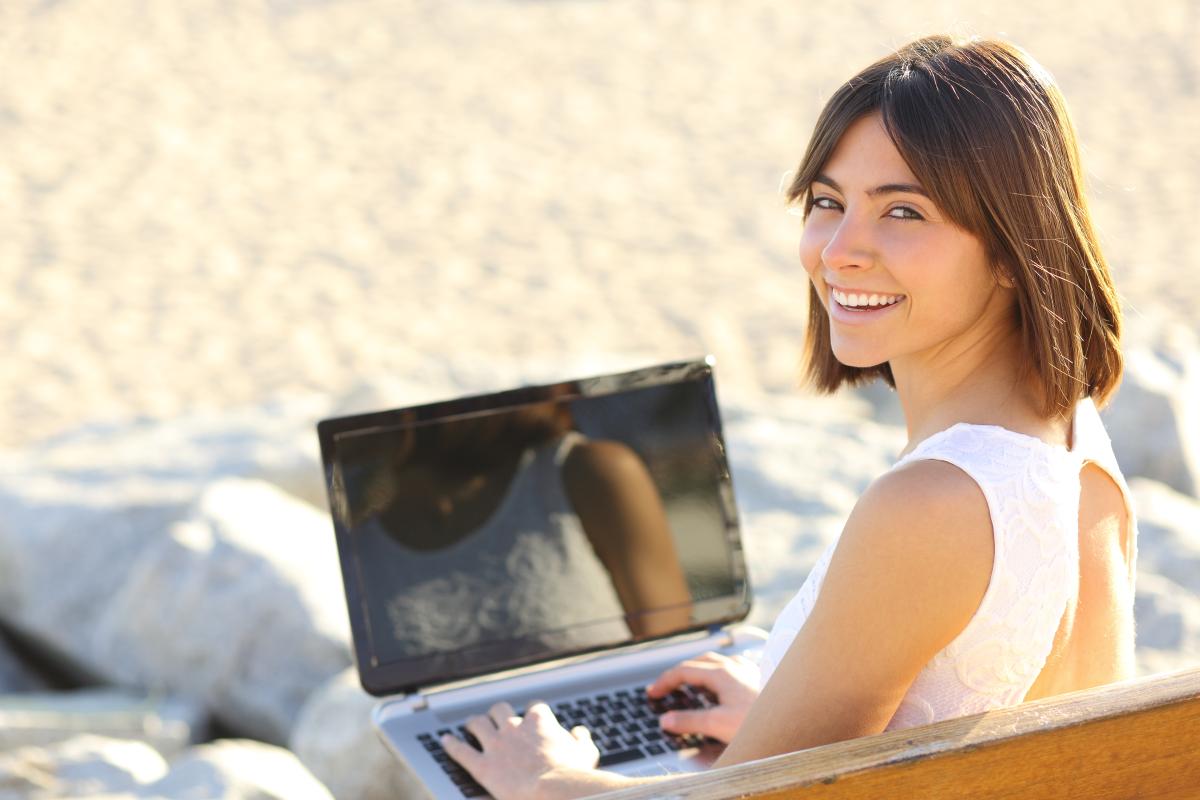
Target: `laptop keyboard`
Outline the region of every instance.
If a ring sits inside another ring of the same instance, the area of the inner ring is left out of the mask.
[[[706,740],[697,735],[679,736],[662,731],[657,718],[668,710],[706,708],[715,704],[715,698],[705,690],[685,686],[662,698],[649,699],[641,686],[551,703],[551,707],[560,723],[567,729],[582,725],[588,728],[600,753],[599,767],[603,768],[643,758],[660,756],[672,751],[698,746]],[[444,751],[438,740],[443,734],[455,734],[478,749],[478,743],[463,725],[419,734],[417,740],[467,798],[486,796],[486,791],[473,780],[467,772]]]

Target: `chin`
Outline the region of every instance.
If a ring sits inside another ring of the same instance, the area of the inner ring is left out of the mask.
[[[880,366],[887,363],[888,359],[877,354],[858,352],[834,347],[833,354],[837,361],[843,365],[849,367],[863,369]]]

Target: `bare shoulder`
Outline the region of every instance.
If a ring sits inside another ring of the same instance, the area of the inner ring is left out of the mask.
[[[914,461],[886,473],[870,485],[854,508],[846,529],[855,536],[873,538],[875,544],[886,544],[888,539],[898,539],[897,544],[918,549],[945,552],[954,557],[981,554],[991,561],[993,538],[989,508],[985,496],[976,481],[957,466],[943,461],[927,459]]]
[[[903,632],[911,649],[909,668],[918,667],[962,631],[977,609],[989,585],[994,556],[994,541],[989,508],[981,489],[969,475],[947,461],[919,460],[885,474],[869,487],[852,511],[835,552],[822,592],[828,610],[837,615],[839,607],[851,614],[861,602],[877,608],[877,619],[889,621],[877,633],[888,638],[886,625]]]

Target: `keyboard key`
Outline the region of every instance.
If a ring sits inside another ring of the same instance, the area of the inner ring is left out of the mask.
[[[476,782],[467,773],[463,772],[464,773],[456,773],[450,776],[451,781],[457,786],[462,786]]]
[[[645,746],[646,752],[651,755],[660,755],[666,752],[666,748],[659,744],[651,743]]]
[[[645,756],[639,748],[630,748],[616,751],[601,755],[598,765],[599,768],[602,768],[638,759]]]

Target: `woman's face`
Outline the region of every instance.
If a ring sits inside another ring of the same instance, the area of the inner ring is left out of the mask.
[[[855,367],[872,367],[890,361],[894,369],[908,359],[955,354],[972,341],[972,332],[987,331],[992,324],[1011,325],[1014,293],[996,283],[981,242],[973,235],[951,223],[926,194],[885,131],[878,113],[858,120],[849,127],[812,185],[813,203],[800,243],[800,258],[828,314],[833,353],[841,363]]]

